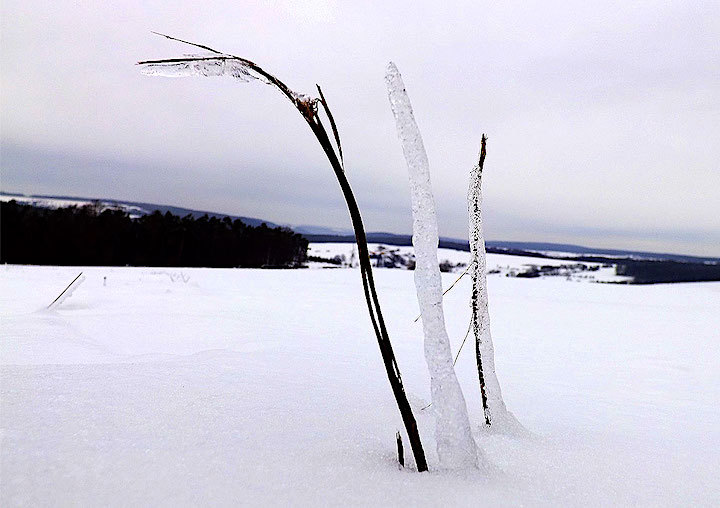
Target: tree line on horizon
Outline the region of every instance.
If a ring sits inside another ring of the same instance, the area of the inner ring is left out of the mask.
[[[287,228],[270,228],[264,223],[257,227],[250,226],[238,219],[210,217],[206,215],[196,218],[190,215],[179,217],[168,212],[164,214],[157,212],[132,219],[125,210],[109,208],[102,209],[99,205],[50,209],[10,201],[1,203],[0,224],[0,262],[18,264],[94,266],[159,266],[192,267],[298,267],[306,260],[308,243],[307,239]]]

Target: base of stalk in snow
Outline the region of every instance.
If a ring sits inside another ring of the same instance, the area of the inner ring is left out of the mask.
[[[397,449],[398,457],[398,462],[401,469],[405,467],[404,452],[402,438],[400,432],[396,432]]]

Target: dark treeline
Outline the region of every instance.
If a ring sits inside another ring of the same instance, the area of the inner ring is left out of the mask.
[[[287,228],[251,227],[239,220],[187,216],[183,217],[159,212],[131,219],[125,211],[114,209],[101,210],[96,206],[72,207],[55,209],[41,208],[10,201],[1,203],[0,218],[0,261],[6,263],[52,265],[121,266],[242,267],[282,267],[297,266],[306,260],[308,241]]]
[[[616,267],[616,274],[633,277],[633,283],[641,284],[685,282],[720,281],[720,264],[685,263],[674,261],[646,261],[620,260]]]

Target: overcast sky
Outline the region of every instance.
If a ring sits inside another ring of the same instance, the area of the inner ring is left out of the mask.
[[[476,159],[482,132],[489,136],[484,182],[486,234],[489,239],[564,242],[594,246],[720,256],[720,2],[418,2],[222,2],[152,1],[100,2],[3,0],[1,6],[1,190],[144,201],[257,217],[280,223],[351,227],[343,200],[323,153],[299,114],[274,89],[259,83],[242,84],[229,78],[163,78],[142,76],[134,63],[140,59],[182,56],[193,49],[150,34],[153,29],[251,59],[300,92],[313,93],[315,82],[321,85],[339,126],[348,172],[369,231],[411,232],[410,201],[407,174],[382,78],[387,61],[394,60],[403,75],[427,149],[442,235],[467,238],[466,192],[469,172]]]

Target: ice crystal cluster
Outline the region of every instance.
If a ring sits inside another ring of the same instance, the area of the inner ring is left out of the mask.
[[[206,77],[229,76],[244,82],[261,79],[248,65],[246,61],[236,57],[222,56],[204,57],[200,55],[193,55],[174,61],[168,61],[143,64],[141,72],[147,75],[169,77]]]

